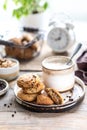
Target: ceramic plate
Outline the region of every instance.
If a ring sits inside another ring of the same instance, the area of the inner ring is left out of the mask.
[[[61,105],[55,105],[57,104],[51,105],[39,105],[34,102],[28,102],[21,99],[17,96],[17,94],[20,89],[20,87],[19,89],[17,85],[16,85],[14,90],[16,99],[17,102],[28,109],[28,110],[36,112],[62,112],[66,110],[68,110],[72,108],[76,105],[80,103],[83,99],[85,94],[85,86],[82,80],[77,77],[75,77],[75,84],[72,90],[62,93],[60,94],[62,95],[64,99],[64,103]]]

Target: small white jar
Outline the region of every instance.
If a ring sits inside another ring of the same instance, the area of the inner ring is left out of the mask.
[[[19,61],[13,58],[6,58],[12,61],[12,62],[16,62],[14,63],[16,64],[11,67],[3,68],[5,67],[1,68],[0,69],[0,78],[4,79],[8,81],[15,79],[18,75],[19,73]]]
[[[68,91],[69,90],[73,88],[75,81],[74,66],[74,64],[72,60],[70,61],[69,65],[66,64],[70,58],[65,56],[53,56],[49,57],[43,60],[42,63],[42,71],[43,71],[42,73],[44,84],[48,87],[54,88],[58,90],[60,92]]]

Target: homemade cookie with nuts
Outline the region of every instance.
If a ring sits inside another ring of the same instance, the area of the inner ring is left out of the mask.
[[[30,102],[35,100],[38,94],[25,94],[22,89],[17,93],[17,96],[23,100],[28,101]]]
[[[30,94],[34,93],[38,93],[42,91],[40,90],[43,90],[45,87],[42,82],[37,83],[35,86],[31,86],[30,88],[23,88],[24,93]]]
[[[37,100],[36,103],[42,105],[51,105],[55,103],[51,100],[51,98],[45,95],[41,94],[37,96]]]
[[[32,74],[25,74],[21,76],[20,76],[17,81],[17,85],[21,88],[22,88],[24,93],[32,94],[33,93],[38,93],[39,92],[45,88],[45,86],[40,79],[38,75]]]
[[[45,89],[49,97],[53,100],[55,104],[62,104],[63,103],[63,99],[60,93],[56,90],[52,88],[47,88]]]

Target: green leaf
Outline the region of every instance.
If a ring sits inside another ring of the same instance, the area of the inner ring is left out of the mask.
[[[3,6],[4,10],[8,9],[7,8],[7,0],[5,0]]]
[[[48,3],[46,1],[43,6],[43,7],[45,11],[48,7]]]
[[[6,4],[3,5],[4,10],[8,9],[7,8]]]
[[[46,2],[41,5],[42,0],[12,0],[16,6],[15,10],[14,8],[12,14],[12,15],[19,19],[20,18],[23,16],[30,14],[34,12],[41,12],[47,9],[48,5],[48,3]],[[7,1],[9,0],[5,0],[3,7],[5,9],[7,9]]]

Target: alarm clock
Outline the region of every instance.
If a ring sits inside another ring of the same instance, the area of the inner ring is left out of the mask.
[[[56,24],[54,23],[56,22],[52,23],[52,26],[47,35],[47,44],[51,47],[54,52],[56,52],[60,53],[68,51],[68,49],[74,45],[75,41],[75,34],[73,28],[74,30],[74,28],[73,24],[69,23],[64,23],[64,26],[60,26]]]

